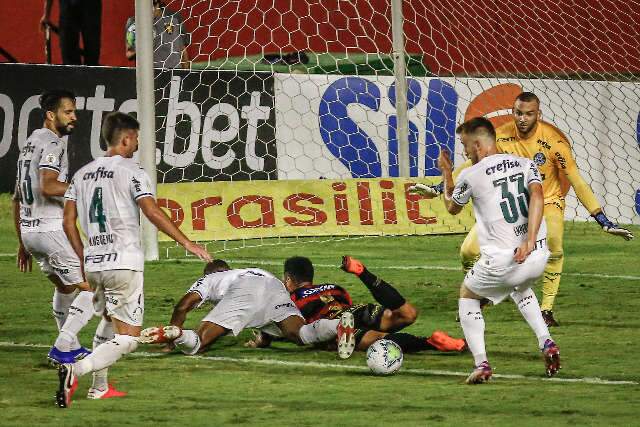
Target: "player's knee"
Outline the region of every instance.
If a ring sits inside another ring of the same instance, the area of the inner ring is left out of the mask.
[[[418,314],[418,309],[410,303],[406,303],[400,308],[403,321],[406,326],[413,324],[417,320]]]
[[[137,349],[138,345],[138,341],[136,337],[129,335],[124,335],[116,334],[114,339],[119,345],[124,346],[125,354],[132,353]]]
[[[464,270],[466,271],[470,269],[474,264],[478,258],[479,254],[472,245],[463,243],[460,249],[460,257],[462,264]]]
[[[561,249],[551,250],[550,253],[549,261],[559,261],[563,259],[564,255],[563,250],[560,248]]]

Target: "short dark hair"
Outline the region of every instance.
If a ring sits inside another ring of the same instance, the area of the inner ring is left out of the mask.
[[[480,130],[484,130],[491,136],[495,139],[496,135],[495,129],[491,121],[483,117],[476,117],[466,121],[457,127],[456,132],[458,134],[473,134]]]
[[[108,146],[112,146],[117,144],[119,138],[120,132],[127,130],[139,130],[140,126],[138,121],[130,115],[120,112],[112,112],[107,114],[103,122],[101,133],[102,137]]]
[[[41,107],[45,112],[50,111],[56,111],[60,107],[61,99],[71,99],[75,103],[76,100],[75,95],[72,91],[64,89],[54,89],[43,92],[39,98],[39,103]]]
[[[290,276],[296,283],[307,282],[312,282],[314,277],[314,268],[312,262],[308,258],[299,256],[295,256],[287,259],[284,264],[284,274]]]
[[[220,259],[215,259],[211,262],[207,263],[204,269],[204,274],[207,275],[213,273],[226,271],[230,270],[230,267],[224,260]]]
[[[530,102],[534,101],[539,105],[540,105],[540,101],[538,97],[538,96],[531,92],[522,92],[516,97],[516,101],[526,102]]]

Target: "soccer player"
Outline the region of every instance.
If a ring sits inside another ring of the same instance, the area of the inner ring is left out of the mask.
[[[230,270],[227,264],[221,260],[216,260],[205,267],[205,276],[195,282],[175,307],[170,325],[162,327],[151,327],[142,331],[139,342],[152,344],[171,343],[188,356],[204,351],[219,338],[231,332],[236,336],[245,328],[256,328],[272,336],[282,337],[299,345],[319,343],[337,338],[337,348],[339,357],[344,359],[350,356],[355,346],[355,339],[353,335],[353,314],[347,313],[334,320],[321,319],[306,325],[303,316],[291,300],[283,283],[267,271],[255,268]],[[198,331],[182,329],[187,313],[193,309],[201,306],[207,301],[216,305],[202,320]]]
[[[563,243],[565,196],[570,186],[573,186],[578,199],[594,218],[605,232],[630,240],[634,237],[631,232],[615,224],[607,218],[591,189],[581,176],[572,154],[570,145],[565,135],[553,125],[541,120],[540,101],[534,93],[523,92],[516,98],[513,108],[513,120],[496,129],[498,152],[514,154],[533,160],[541,172],[544,197],[544,215],[548,230],[548,244],[551,254],[543,278],[541,310],[548,326],[558,326],[553,311],[555,298],[558,293],[564,260]],[[463,266],[466,272],[474,263],[480,254],[475,226],[465,238],[460,250]],[[439,189],[420,185],[421,192],[433,195]],[[457,172],[470,165],[467,161]]]
[[[56,401],[59,407],[68,407],[77,385],[77,377],[92,372],[102,373],[106,379],[106,368],[126,354],[133,352],[137,346],[144,314],[143,280],[144,256],[140,241],[140,210],[160,230],[180,244],[189,252],[206,261],[211,261],[210,256],[205,249],[189,240],[170,220],[156,204],[148,177],[132,157],[138,146],[139,122],[125,113],[116,112],[106,115],[102,128],[102,137],[108,144],[106,156],[97,159],[78,170],[65,194],[64,217],[63,224],[64,230],[76,254],[82,259],[85,273],[90,284],[96,295],[96,311],[105,311],[112,321],[114,336],[96,347],[92,354],[77,362],[62,364],[59,368],[59,388],[56,394]],[[83,244],[76,223],[77,219],[87,238],[87,245]]]
[[[365,284],[378,304],[354,304],[347,290],[335,284],[313,284],[314,274],[313,264],[308,258],[297,256],[286,260],[284,264],[284,282],[294,302],[309,323],[321,318],[335,318],[346,312],[353,313],[355,321],[355,330],[356,350],[365,351],[376,341],[383,338],[396,342],[405,353],[432,350],[462,352],[466,346],[464,340],[452,338],[442,331],[436,331],[428,338],[397,332],[414,323],[418,314],[417,309],[410,303],[391,285],[373,274],[358,260],[349,256],[343,256],[341,267],[344,271],[354,274]],[[273,339],[267,334],[261,333],[246,344],[250,347],[267,347]]]
[[[445,192],[444,203],[449,213],[455,215],[461,212],[465,204],[472,200],[474,211],[481,256],[466,275],[460,289],[459,310],[460,321],[470,350],[474,356],[475,368],[465,382],[469,384],[483,383],[491,378],[492,371],[487,358],[484,339],[485,325],[480,304],[481,299],[487,299],[496,304],[510,295],[526,321],[537,336],[539,346],[542,351],[548,376],[554,376],[560,368],[559,349],[551,337],[541,313],[537,298],[531,288],[542,274],[550,254],[547,244],[547,231],[543,216],[544,197],[540,172],[531,160],[508,154],[497,154],[495,129],[489,120],[479,116],[460,125],[456,131],[461,137],[467,157],[471,159],[472,166],[462,171],[454,187],[451,160],[444,150],[439,154],[438,165],[443,175]]]
[[[39,101],[44,113],[44,125],[29,136],[19,154],[16,185],[13,200],[14,223],[19,243],[17,261],[19,269],[23,272],[31,271],[32,257],[36,259],[42,271],[55,286],[53,297],[53,314],[60,332],[48,354],[50,361],[58,363],[69,363],[91,352],[80,345],[77,335],[93,316],[93,293],[83,277],[80,261],[63,232],[62,198],[68,186],[66,181],[68,172],[67,147],[63,137],[72,133],[76,124],[76,110],[74,93],[64,90],[51,90],[42,94]]]

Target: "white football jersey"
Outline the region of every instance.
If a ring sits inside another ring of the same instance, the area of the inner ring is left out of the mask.
[[[40,185],[40,170],[45,169],[59,172],[58,181],[65,182],[68,174],[68,162],[66,152],[66,142],[61,139],[52,131],[46,128],[42,128],[34,131],[29,137],[19,155],[17,171],[17,184],[20,196],[20,217],[21,233],[36,232],[45,232],[62,230],[63,206],[63,197],[46,197],[42,195]]]
[[[121,269],[144,271],[144,256],[140,241],[140,214],[137,200],[144,197],[154,197],[148,176],[135,160],[116,156],[99,158],[79,169],[75,174],[66,193],[65,198],[76,202],[79,222],[87,237],[84,248],[84,270],[90,272]]]
[[[221,272],[211,273],[197,280],[189,289],[187,293],[193,292],[199,294],[202,300],[197,307],[202,306],[205,302],[209,302],[215,304],[221,300],[235,281],[247,277],[265,277],[271,279],[275,279],[274,275],[264,270],[256,268],[250,268],[246,269],[235,269]]]
[[[457,180],[452,197],[453,201],[459,205],[465,205],[471,198],[476,219],[478,238],[481,249],[486,246],[501,248],[517,248],[527,237],[528,228],[529,184],[542,182],[539,172],[534,162],[528,159],[508,154],[496,154],[484,158],[476,164],[462,171]],[[546,225],[543,218],[537,238],[541,239],[546,238]]]

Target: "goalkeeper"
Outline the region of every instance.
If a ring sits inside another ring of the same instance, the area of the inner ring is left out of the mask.
[[[516,97],[513,108],[513,120],[496,129],[498,152],[518,155],[533,160],[540,170],[543,182],[544,202],[544,216],[548,229],[548,243],[551,254],[543,275],[542,299],[541,308],[544,319],[548,326],[559,326],[553,315],[554,301],[559,288],[563,265],[563,236],[565,196],[572,185],[579,200],[605,232],[630,240],[634,237],[630,231],[615,224],[607,218],[590,187],[580,175],[567,138],[561,131],[551,124],[541,120],[540,103],[539,98],[531,92],[524,92]],[[460,253],[465,271],[472,267],[480,254],[475,225],[468,234],[461,247]],[[442,191],[442,185],[432,186],[417,184],[412,188],[412,192],[424,195],[439,195]],[[456,170],[455,178],[463,168],[471,166],[469,160]]]

